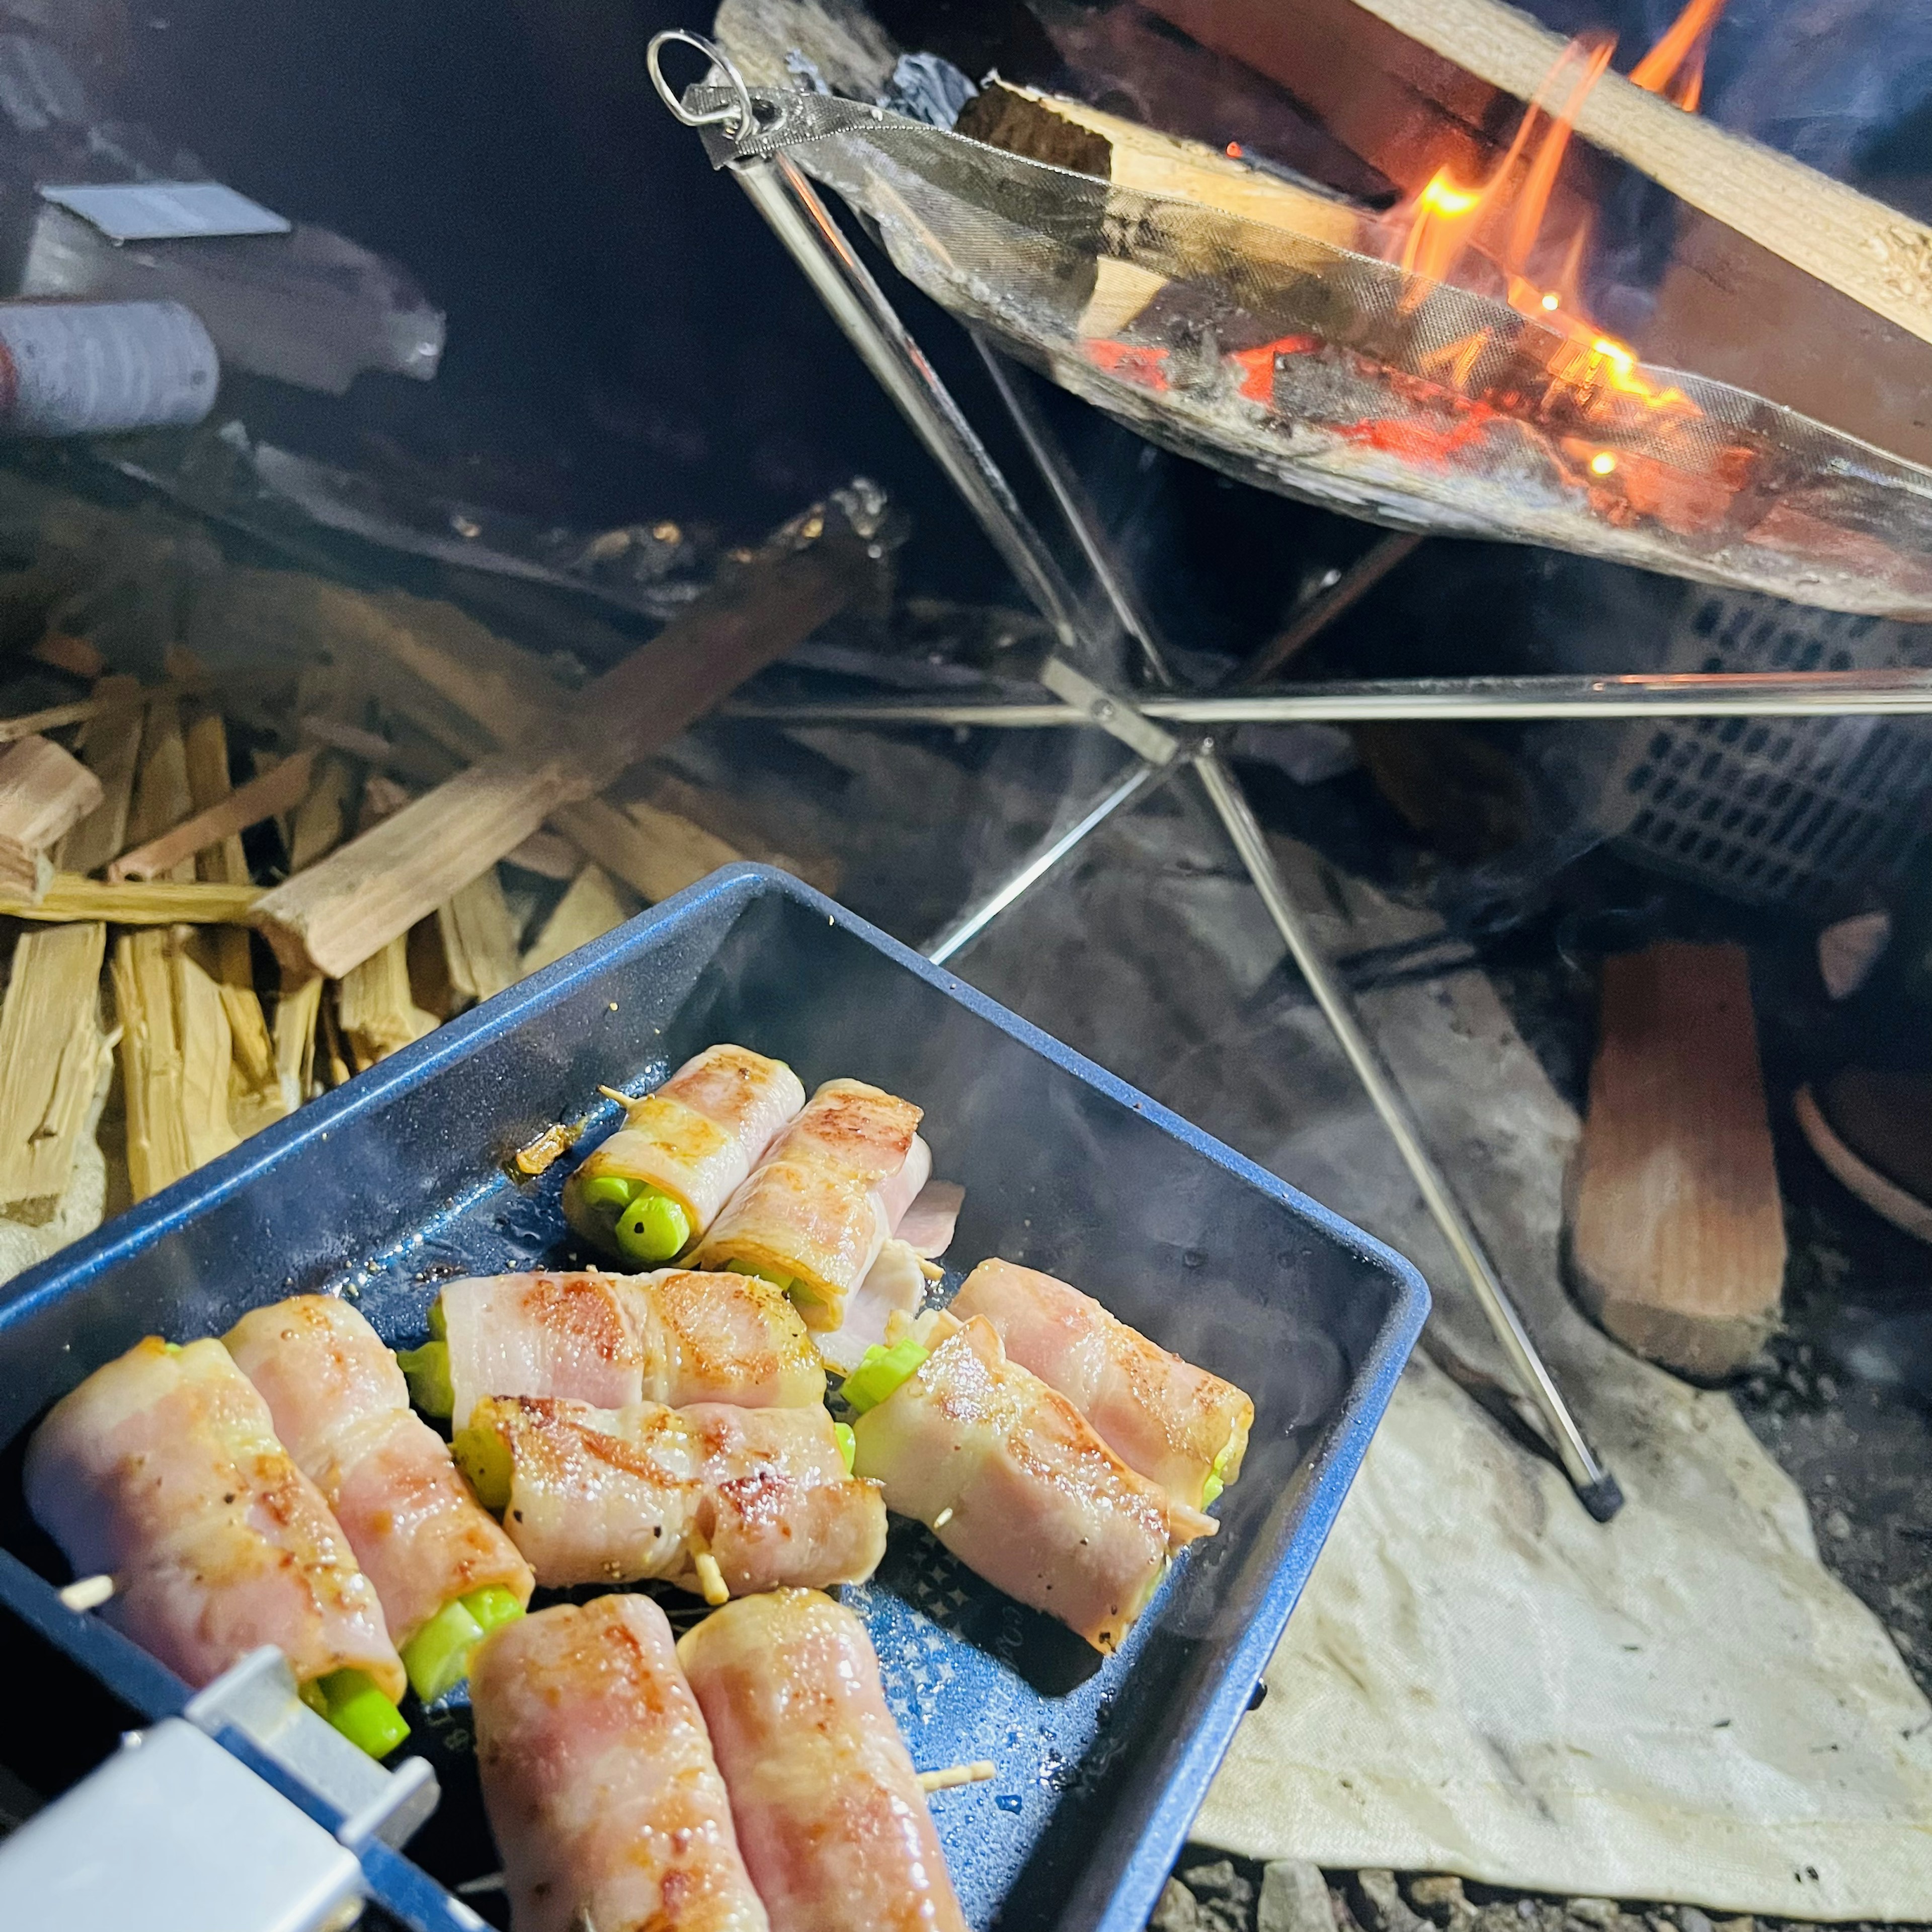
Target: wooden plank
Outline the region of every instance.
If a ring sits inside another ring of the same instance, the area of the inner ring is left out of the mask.
[[[615,928],[634,914],[638,908],[601,868],[593,863],[584,867],[556,906],[521,962],[522,972],[528,976]]]
[[[73,1175],[76,1152],[110,1054],[100,1024],[100,976],[105,950],[105,926],[89,922],[27,933],[17,942],[0,1020],[0,1208],[9,1218],[38,1224],[51,1218]]]
[[[84,874],[95,872],[118,855],[123,848],[138,764],[143,727],[143,710],[136,701],[140,686],[134,677],[115,675],[103,678],[95,687],[94,697],[116,701],[82,726],[79,755],[102,784],[104,802],[82,819],[62,842],[55,856],[62,871]]]
[[[160,835],[116,859],[107,869],[110,879],[153,878],[169,872],[182,861],[218,847],[224,849],[222,883],[238,883],[247,875],[238,836],[240,831],[299,805],[308,794],[317,754],[304,748]]]
[[[247,922],[266,890],[251,885],[212,885],[195,881],[158,880],[112,883],[62,872],[38,899],[0,892],[0,914],[50,923],[96,920],[130,927],[182,924],[234,925]]]
[[[435,1016],[416,1004],[412,994],[407,964],[407,935],[404,934],[388,942],[343,975],[338,992],[338,1018],[358,1072],[433,1030],[439,1023]]]
[[[231,1040],[219,990],[190,937],[176,930],[152,929],[123,934],[116,942],[111,975],[122,1032],[119,1048],[126,1111],[128,1168],[135,1199],[145,1198],[238,1143],[228,1115]]]
[[[62,747],[47,739],[35,736],[19,740],[0,756],[0,891],[38,898],[51,882],[52,868],[49,850],[86,815],[104,802],[104,793],[99,779]]]
[[[1932,228],[1788,157],[1682,110],[1613,74],[1606,74],[1580,105],[1574,125],[1582,137],[1635,166],[1682,200],[1924,340],[1932,342]],[[1532,100],[1564,49],[1564,40],[1500,0],[1355,0],[1367,13],[1520,100]]]
[[[557,810],[594,796],[626,768],[670,740],[748,676],[785,653],[847,602],[874,574],[878,559],[865,544],[844,535],[826,539],[826,512],[817,512],[714,586],[655,638],[580,693],[557,726],[522,733],[517,746],[484,760],[268,895],[257,915],[287,968],[342,975],[406,930],[530,835]]]
[[[1736,946],[1696,946],[1671,942],[1607,960],[1604,971],[1600,1045],[1591,1077],[1588,1113],[1569,1188],[1569,1252],[1580,1296],[1608,1330],[1638,1352],[1688,1374],[1715,1377],[1734,1370],[1754,1353],[1777,1326],[1786,1253],[1784,1222],[1756,1047],[1746,954]]]

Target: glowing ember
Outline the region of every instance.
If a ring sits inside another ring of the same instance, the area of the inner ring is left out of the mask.
[[[1474,187],[1458,182],[1445,166],[1387,222],[1384,256],[1427,281],[1448,282],[1499,296],[1520,314],[1562,334],[1565,344],[1546,359],[1552,383],[1576,392],[1569,398],[1546,397],[1544,404],[1600,418],[1625,398],[1645,412],[1694,418],[1700,412],[1678,387],[1654,386],[1643,374],[1634,350],[1607,334],[1586,314],[1579,295],[1588,224],[1559,240],[1545,234],[1547,209],[1582,101],[1606,69],[1616,43],[1604,35],[1586,35],[1570,42],[1524,114],[1508,148],[1487,180]],[[1692,109],[1699,97],[1704,57],[1724,0],[1693,0],[1633,74],[1637,83]],[[1441,352],[1435,371],[1460,385],[1467,381],[1486,344],[1478,338]],[[1427,298],[1425,281],[1411,298],[1418,304]]]

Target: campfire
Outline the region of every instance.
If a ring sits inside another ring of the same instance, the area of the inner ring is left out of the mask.
[[[842,101],[873,94],[859,68],[820,76],[835,92],[802,94],[787,58],[812,10],[726,2],[718,26],[747,77],[770,88],[760,152],[795,142],[798,164],[844,194],[874,224],[896,266],[922,288],[1069,387],[1156,440],[1272,488],[1401,525],[1534,541],[1843,610],[1917,618],[1932,613],[1932,521],[1926,472],[1786,406],[1693,373],[1655,367],[1591,316],[1585,296],[1594,215],[1565,169],[1574,127],[1608,74],[1615,44],[1588,36],[1564,47],[1487,172],[1442,164],[1390,212],[1348,202],[1258,163],[1239,140],[1210,149],[1072,99],[994,79],[965,103],[950,130]],[[1682,108],[1694,103],[1717,5],[1694,0],[1633,71],[1634,83]]]

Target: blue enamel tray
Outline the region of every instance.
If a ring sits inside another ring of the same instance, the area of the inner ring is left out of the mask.
[[[728,1039],[789,1060],[806,1084],[854,1075],[917,1101],[939,1174],[967,1189],[947,1284],[990,1255],[1052,1270],[1096,1294],[1134,1327],[1248,1390],[1258,1412],[1244,1473],[1217,1507],[1222,1532],[1184,1556],[1120,1653],[1104,1661],[1072,1634],[981,1584],[916,1525],[898,1521],[874,1582],[846,1594],[869,1623],[896,1715],[921,1768],[990,1758],[998,1775],[933,1800],[954,1881],[974,1926],[1140,1932],[1342,1501],[1427,1311],[1427,1288],[1411,1265],[1348,1224],[784,873],[732,866],[426,1038],[20,1278],[0,1307],[0,1600],[140,1718],[177,1709],[184,1688],[106,1625],[58,1605],[59,1559],[22,1517],[18,1438],[50,1402],[147,1332],[180,1340],[224,1330],[248,1307],[298,1291],[348,1292],[394,1346],[419,1342],[438,1283],[458,1275],[569,1263],[576,1253],[556,1202],[572,1154],[534,1184],[509,1178],[507,1156],[553,1121],[581,1120],[599,1082],[643,1091],[704,1046]],[[412,1743],[436,1758],[446,1796],[410,1854],[447,1886],[492,1870],[459,1696],[414,1721]],[[616,1125],[616,1106],[598,1102],[578,1151]]]

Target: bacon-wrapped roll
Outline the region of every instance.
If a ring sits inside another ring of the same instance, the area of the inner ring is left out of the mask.
[[[803,1086],[788,1065],[728,1043],[712,1046],[688,1061],[648,1096],[625,1100],[626,1124],[598,1146],[568,1179],[562,1196],[562,1210],[578,1232],[604,1250],[647,1268],[669,1260],[706,1228],[775,1138],[805,1103]]]
[[[866,1580],[884,1552],[886,1512],[876,1486],[851,1477],[832,1418],[824,1408],[747,1410],[711,1403],[676,1409],[647,1402],[614,1412],[555,1398],[484,1397],[454,1446],[483,1501],[503,1510],[505,1526],[546,1588],[659,1579],[706,1594],[707,1558],[724,1589],[740,1594],[793,1583],[819,1586]]]
[[[777,1932],[966,1932],[922,1791],[883,1694],[877,1658],[863,1626],[850,1610],[814,1591],[788,1589],[734,1603],[709,1616],[680,1640],[677,1654],[704,1716],[730,1801],[742,1855]]]
[[[719,1400],[744,1408],[817,1406],[824,1400],[825,1374],[797,1311],[781,1289],[758,1278],[672,1269],[637,1277],[581,1273],[517,1274],[460,1280],[443,1288],[432,1322],[442,1337],[404,1358],[420,1404],[460,1426],[482,1395],[557,1396],[615,1409],[653,1401],[674,1406]]]
[[[418,1695],[428,1701],[442,1695],[466,1674],[469,1652],[488,1628],[520,1614],[534,1588],[531,1570],[498,1524],[482,1509],[456,1469],[446,1443],[411,1411],[404,1376],[380,1337],[357,1310],[336,1297],[306,1294],[251,1311],[224,1338],[227,1350],[268,1404],[275,1429],[300,1469],[321,1491],[379,1595],[387,1625]]]
[[[814,1332],[836,1331],[843,1324],[848,1301],[866,1282],[895,1228],[931,1174],[931,1153],[916,1131],[922,1110],[910,1102],[856,1080],[841,1079],[824,1084],[722,1210],[691,1259],[694,1266],[760,1274],[788,1289]]]
[[[1238,1476],[1253,1418],[1253,1402],[1240,1389],[1158,1346],[1112,1315],[1100,1302],[1050,1275],[995,1259],[984,1262],[969,1275],[949,1310],[958,1320],[984,1317],[998,1335],[1007,1356],[1066,1396],[1120,1458],[1183,1504],[1205,1508]]]
[[[1219,1528],[1214,1519],[1176,1502],[1120,1460],[1065,1397],[1006,1357],[991,1324],[979,1318],[952,1330],[929,1354],[908,1340],[890,1352],[898,1360],[869,1365],[846,1383],[847,1398],[874,1402],[855,1422],[856,1472],[881,1482],[890,1510],[920,1519],[970,1569],[1019,1600],[1057,1618],[1104,1652],[1114,1650],[1150,1598],[1173,1552]],[[888,1367],[911,1371],[898,1381],[878,1374]]]
[[[179,1347],[150,1336],[91,1376],[53,1407],[28,1444],[23,1478],[28,1508],[80,1574],[110,1573],[117,1586],[103,1614],[193,1686],[202,1686],[263,1643],[280,1648],[306,1694],[364,1748],[386,1751],[407,1732],[394,1708],[406,1680],[376,1594],[321,1495],[276,1438],[268,1406],[220,1342],[206,1339]]]
[[[471,1694],[483,1798],[504,1869],[514,1932],[770,1932],[770,1922],[741,1860],[729,1800],[663,1612],[647,1596],[616,1595],[544,1610],[490,1634],[473,1659]]]

